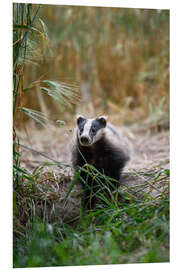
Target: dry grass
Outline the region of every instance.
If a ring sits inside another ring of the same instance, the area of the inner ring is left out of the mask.
[[[150,106],[156,109],[163,96],[165,100],[162,109],[164,112],[168,112],[169,104],[169,13],[166,9],[165,11],[132,9],[59,6],[42,5],[39,14],[41,21],[36,20],[36,26],[43,34],[43,39],[37,36],[30,54],[27,58],[26,67],[24,74],[24,88],[26,89],[32,82],[36,81],[43,75],[43,80],[48,79],[53,79],[67,83],[78,86],[81,97],[81,102],[78,107],[78,102],[69,109],[56,102],[51,99],[37,87],[23,95],[21,102],[27,107],[44,112],[48,116],[53,119],[61,118],[66,120],[70,119],[72,114],[76,111],[84,111],[90,113],[117,113],[121,122],[132,122],[150,115]],[[39,51],[38,58],[36,52]]]

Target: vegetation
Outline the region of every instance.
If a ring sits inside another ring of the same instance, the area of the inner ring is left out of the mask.
[[[130,187],[122,185],[120,190],[113,194],[107,186],[114,182],[89,165],[81,170],[87,170],[94,178],[98,187],[96,195],[98,200],[96,209],[88,211],[81,206],[82,194],[81,188],[77,188],[79,181],[79,174],[73,176],[69,165],[64,162],[60,162],[34,149],[33,151],[44,156],[47,160],[32,170],[23,165],[23,149],[33,150],[26,146],[22,146],[19,135],[23,127],[28,141],[29,117],[34,120],[45,130],[50,126],[59,129],[58,125],[62,126],[65,119],[69,122],[79,106],[87,113],[110,113],[114,118],[114,122],[129,124],[141,119],[147,119],[144,125],[149,124],[159,132],[165,121],[169,122],[169,11],[132,9],[58,6],[23,4],[15,3],[13,7],[13,113],[14,117],[13,144],[13,232],[14,267],[25,267],[131,263],[144,262],[169,262],[169,169],[163,169],[159,163],[155,167],[129,171],[125,176],[143,179],[143,185],[137,184]],[[69,215],[67,219],[61,219],[65,212]],[[75,207],[75,212],[71,211],[71,206]],[[56,122],[58,117],[64,120]],[[104,178],[106,184],[101,183]],[[155,189],[156,196],[152,195]],[[66,174],[67,169],[70,173]]]
[[[102,188],[99,197],[101,202],[95,210],[85,213],[81,211],[77,220],[66,223],[51,222],[51,224],[36,217],[30,225],[25,228],[21,229],[22,237],[17,237],[19,231],[15,231],[14,246],[14,267],[53,266],[108,264],[165,262],[169,262],[169,207],[168,184],[169,170],[159,172],[155,178],[153,173],[149,173],[149,177],[154,177],[156,183],[161,182],[166,180],[166,187],[162,193],[156,198],[147,195],[141,198],[130,192],[136,188],[125,189],[118,194],[122,199],[118,202],[111,193],[111,199],[107,199],[102,193]],[[38,204],[35,199],[43,201],[43,197],[36,193],[37,185],[34,180],[34,191],[27,194],[22,194],[24,203],[22,212],[31,209],[28,219],[32,218]],[[29,186],[32,179],[29,175]],[[148,171],[143,173],[148,176]]]
[[[34,59],[38,60],[40,61],[44,56],[45,51],[41,47],[46,48],[45,45],[49,41],[44,22],[40,19],[37,18],[40,7],[40,5],[24,4],[13,4],[13,88],[13,104],[14,124],[18,126],[25,121],[24,113],[35,120],[40,124],[44,126],[46,124],[54,121],[50,121],[46,106],[42,97],[42,93],[44,93],[48,96],[54,99],[59,106],[64,107],[71,108],[73,103],[77,102],[78,97],[76,88],[78,87],[75,85],[62,82],[42,79],[44,75],[42,72],[34,81],[28,81],[26,70],[28,68],[28,64],[31,63],[31,67],[35,64]],[[30,108],[24,106],[26,103],[28,107],[30,102],[26,102],[31,100],[35,103],[36,98],[39,103],[38,111],[33,109],[33,106]],[[37,20],[39,22],[41,29],[36,28]],[[28,96],[32,89],[33,91],[32,96]]]
[[[169,10],[155,10],[112,8],[42,5],[39,10],[39,5],[29,5],[30,16],[27,12],[27,23],[25,14],[21,17],[20,13],[14,12],[15,22],[22,25],[27,24],[28,30],[19,31],[25,35],[24,40],[26,56],[26,67],[23,72],[24,78],[24,88],[32,91],[27,90],[21,99],[22,103],[29,108],[40,111],[53,119],[61,116],[65,119],[70,120],[77,106],[74,105],[70,108],[63,109],[62,102],[60,104],[48,97],[47,92],[40,91],[37,82],[40,78],[61,81],[79,90],[82,102],[79,106],[88,107],[85,111],[91,110],[90,113],[115,113],[118,123],[130,123],[148,116],[151,111],[150,106],[156,108],[164,96],[163,111],[168,119],[169,97]],[[38,8],[39,17],[33,20]],[[28,45],[26,39],[31,38],[30,45],[28,40]],[[92,105],[89,110],[87,103]],[[36,82],[36,88],[32,82]],[[53,112],[49,109],[53,107]],[[17,42],[18,36],[14,41]],[[33,28],[30,26],[33,22]],[[18,42],[15,46],[19,46]]]
[[[18,188],[16,187],[14,193],[14,215],[14,267],[55,266],[105,264],[165,262],[169,262],[169,170],[162,170],[160,166],[156,169],[136,171],[125,175],[132,177],[131,174],[137,175],[144,179],[144,184],[128,187],[122,185],[120,190],[114,194],[109,189],[108,184],[102,184],[101,177],[105,178],[105,183],[109,183],[109,178],[99,173],[92,166],[86,170],[96,177],[98,189],[96,195],[98,202],[95,209],[87,212],[82,208],[76,213],[75,218],[71,218],[64,222],[62,218],[57,215],[56,201],[59,205],[62,199],[64,208],[79,177],[76,176],[69,187],[69,191],[65,194],[59,193],[59,189],[62,188],[62,181],[66,181],[61,174],[55,175],[53,171],[40,176],[40,172],[43,168],[36,169],[33,174],[24,169],[18,169],[19,176],[18,183]],[[145,191],[148,186],[148,190],[158,190],[158,196],[153,196],[150,191]],[[66,208],[65,211],[71,211]],[[152,177],[153,181],[149,181]]]

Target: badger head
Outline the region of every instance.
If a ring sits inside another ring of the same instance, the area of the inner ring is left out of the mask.
[[[107,116],[101,116],[94,119],[88,119],[81,115],[77,115],[77,126],[78,126],[77,130],[77,134],[79,142],[82,146],[90,146],[92,145],[103,137],[105,130],[107,122]]]

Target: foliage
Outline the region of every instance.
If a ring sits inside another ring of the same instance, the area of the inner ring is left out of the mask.
[[[33,14],[32,4],[24,5],[26,4],[13,4],[13,109],[14,115],[16,114],[16,110],[20,107],[21,109],[22,98],[24,87],[24,67],[26,59],[26,56],[28,48],[29,38],[30,34],[34,31],[33,25],[34,21],[36,18],[39,8],[39,6]]]
[[[118,207],[112,204],[102,209],[99,209],[82,216],[78,222],[73,226],[62,224],[61,226],[46,224],[39,220],[35,220],[31,229],[27,231],[25,237],[15,239],[14,258],[14,267],[60,266],[75,265],[108,264],[135,263],[142,262],[146,263],[155,262],[164,262],[169,261],[169,211],[169,201],[167,197],[161,199],[144,202],[124,203],[120,203]]]
[[[167,111],[169,106],[169,10],[156,10],[113,8],[62,6],[56,6],[44,5],[40,11],[40,16],[46,23],[48,31],[49,39],[45,57],[39,61],[35,60],[38,65],[34,66],[29,64],[26,70],[26,75],[27,81],[31,81],[35,80],[43,70],[44,74],[48,73],[53,78],[62,78],[66,81],[78,82],[80,88],[83,106],[92,103],[94,108],[99,112],[113,113],[120,114],[119,121],[122,121],[122,113],[124,117],[124,120],[130,122],[130,118],[139,118],[149,115],[148,104],[152,104],[153,108],[157,106],[162,98],[165,97],[165,101],[163,105],[163,111]],[[35,108],[39,107],[38,103],[38,99],[33,102],[29,99],[29,104]],[[58,106],[54,106],[54,113],[63,113]],[[45,105],[51,104],[49,100],[44,98]]]
[[[151,171],[144,171],[143,176],[141,171],[135,173],[146,179],[153,176],[154,181],[148,186],[152,189],[157,189],[156,183],[165,185],[163,191],[159,191],[158,196],[155,197],[148,195],[145,191],[143,196],[137,196],[138,191],[142,195],[144,189],[141,184],[137,193],[137,186],[129,188],[122,187],[117,194],[110,193],[111,196],[104,196],[102,190],[102,186],[99,181],[100,192],[97,195],[100,201],[95,210],[87,211],[80,209],[79,216],[73,221],[59,223],[56,218],[53,222],[49,219],[40,218],[36,214],[36,208],[40,201],[44,201],[52,203],[56,197],[56,192],[52,193],[49,187],[44,185],[39,186],[40,180],[36,181],[34,177],[25,177],[28,182],[23,188],[19,189],[21,197],[18,198],[17,207],[20,216],[24,216],[25,212],[29,209],[26,221],[21,220],[21,227],[16,225],[14,233],[14,267],[62,266],[73,265],[112,264],[149,262],[164,262],[169,261],[169,202],[168,189],[169,170],[160,170],[155,174]],[[78,178],[78,173],[69,188],[63,201],[66,203]],[[96,173],[93,168],[89,166],[90,174]],[[48,212],[45,203],[43,212]],[[39,170],[33,172],[39,178],[38,174]],[[96,177],[106,177],[100,174]],[[24,185],[25,178],[20,183]],[[104,184],[105,191],[108,187]],[[58,179],[54,180],[58,184]]]
[[[29,63],[33,66],[37,64],[37,62],[42,60],[47,49],[49,40],[46,25],[38,16],[40,8],[40,5],[24,4],[14,3],[13,6],[13,102],[14,124],[19,124],[24,121],[23,113],[24,113],[43,125],[46,120],[48,124],[48,111],[45,105],[41,92],[45,92],[49,96],[59,103],[61,107],[65,106],[70,109],[73,110],[72,104],[78,101],[77,85],[68,83],[53,81],[48,79],[44,81],[42,78],[44,74],[39,74],[39,79],[35,81],[31,81],[27,84],[26,70]],[[40,113],[36,110],[24,107],[24,103],[31,103],[30,100],[34,102],[37,97],[34,92],[38,93],[38,99],[40,106]],[[33,90],[32,96],[28,96],[28,91]]]
[[[18,200],[25,195],[21,192],[24,190],[24,185],[26,188],[26,193],[31,192],[35,187],[35,182],[39,175],[30,173],[26,168],[22,168],[20,161],[20,148],[19,139],[16,133],[17,124],[22,125],[24,118],[23,113],[24,113],[33,119],[38,123],[44,127],[48,124],[54,124],[53,120],[49,119],[47,111],[46,113],[31,109],[24,106],[24,95],[36,87],[38,91],[43,91],[55,100],[62,106],[68,106],[71,108],[71,103],[75,103],[78,98],[75,85],[71,85],[66,83],[49,80],[42,80],[42,76],[36,81],[31,82],[27,87],[23,86],[26,80],[25,69],[27,66],[28,61],[32,60],[39,38],[43,38],[43,44],[49,41],[48,40],[47,30],[43,21],[39,18],[40,24],[42,29],[38,29],[35,24],[35,22],[38,18],[38,14],[40,7],[39,5],[26,4],[14,3],[13,6],[13,107],[14,125],[13,148],[13,186],[14,190],[13,201],[14,213],[18,216],[15,216],[15,224],[19,224],[18,217],[20,220],[18,209]],[[36,57],[42,58],[43,52],[37,51]],[[42,107],[44,106],[43,99],[39,98]],[[24,217],[28,216],[29,212],[25,210]],[[26,200],[22,203],[26,205],[27,201]],[[29,186],[26,186],[27,182]]]

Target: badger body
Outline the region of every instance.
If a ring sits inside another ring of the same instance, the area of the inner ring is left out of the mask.
[[[94,119],[88,119],[83,116],[79,115],[77,117],[77,127],[75,133],[75,142],[72,154],[72,162],[73,166],[76,171],[81,168],[86,164],[90,164],[94,166],[98,171],[111,178],[117,180],[112,186],[118,187],[120,183],[121,174],[124,167],[126,163],[129,159],[129,154],[127,144],[122,136],[118,132],[114,126],[107,122],[107,116],[101,116]],[[82,171],[80,176],[85,180],[90,187],[93,182],[94,184],[92,177],[87,177],[87,173]],[[88,197],[90,192],[86,191],[85,197]],[[90,191],[96,192],[96,188],[95,188]],[[113,189],[111,185],[111,190]],[[105,181],[105,178],[102,180]]]

